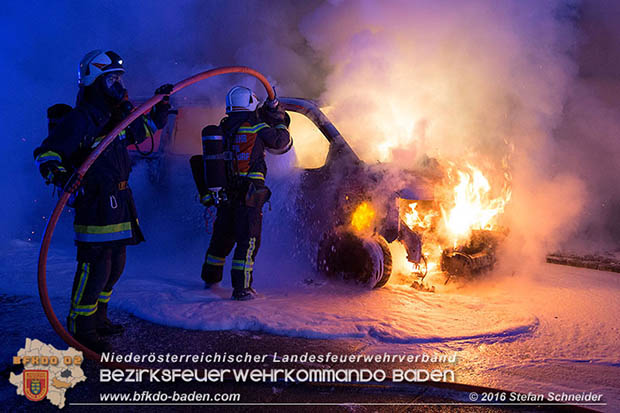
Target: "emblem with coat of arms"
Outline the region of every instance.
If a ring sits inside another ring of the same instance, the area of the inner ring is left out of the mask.
[[[24,394],[30,401],[39,401],[44,400],[48,392],[49,384],[49,372],[46,370],[23,370],[23,386]]]

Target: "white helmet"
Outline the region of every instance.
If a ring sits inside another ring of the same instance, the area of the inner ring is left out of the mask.
[[[97,78],[104,73],[117,72],[124,73],[123,60],[118,54],[112,51],[104,52],[100,50],[93,50],[85,55],[83,59],[80,62],[78,70],[78,83],[82,86],[91,86]]]
[[[226,97],[226,113],[245,111],[254,111],[260,102],[257,96],[251,89],[241,86],[234,86],[228,93]]]

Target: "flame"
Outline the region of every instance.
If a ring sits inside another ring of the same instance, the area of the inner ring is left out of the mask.
[[[442,249],[437,240],[436,227],[436,221],[440,214],[435,204],[428,206],[424,206],[420,203],[429,201],[418,201],[402,200],[400,214],[403,223],[411,229],[421,235],[423,241],[422,248],[422,255],[426,258],[426,263],[422,262],[415,264],[407,262],[404,268],[410,268],[409,273],[415,272],[419,273],[432,272],[438,270]],[[403,267],[403,263],[399,266]]]
[[[418,202],[410,202],[405,208],[406,211],[403,216],[403,219],[405,223],[409,228],[414,229],[418,228],[424,230],[430,229],[431,227],[433,218],[439,214],[435,211],[431,210],[425,213],[417,211]]]
[[[454,247],[458,243],[467,239],[475,229],[493,229],[497,224],[497,219],[504,211],[506,205],[509,201],[511,196],[510,187],[507,181],[499,197],[493,197],[491,185],[481,170],[471,165],[467,165],[464,169],[456,170],[457,183],[452,190],[452,199],[440,204],[445,231],[444,235],[451,241]],[[447,178],[452,181],[454,169],[449,169]]]
[[[426,260],[426,267],[422,261],[418,265],[407,262],[396,263],[396,268],[410,269],[409,273],[413,272],[424,273],[427,269],[429,273],[439,270],[442,251],[448,247],[454,247],[468,240],[473,230],[484,229],[496,229],[499,219],[511,197],[510,184],[510,175],[507,171],[501,175],[505,183],[500,191],[495,190],[487,178],[480,169],[469,164],[458,169],[453,163],[446,170],[447,179],[437,188],[435,203],[429,204],[425,201],[401,200],[400,215],[402,222],[422,237],[422,253]],[[400,261],[407,260],[402,256]]]
[[[351,221],[351,225],[356,232],[363,232],[369,229],[373,221],[375,216],[375,212],[371,205],[367,202],[362,202],[355,210],[352,215]]]

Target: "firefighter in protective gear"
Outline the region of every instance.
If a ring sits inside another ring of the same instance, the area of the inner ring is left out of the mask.
[[[70,310],[67,322],[69,330],[76,340],[95,351],[104,351],[109,348],[102,336],[121,333],[123,329],[121,325],[112,323],[107,316],[107,307],[115,284],[123,272],[126,254],[126,245],[134,245],[144,240],[138,221],[136,209],[128,181],[131,168],[131,161],[127,149],[128,145],[141,142],[165,126],[170,105],[167,101],[159,102],[147,116],[141,116],[124,129],[97,159],[80,182],[70,178],[92,151],[111,130],[130,113],[133,108],[122,82],[124,70],[122,59],[115,52],[95,50],[87,54],[79,64],[79,86],[76,107],[66,114],[49,132],[48,136],[34,152],[35,161],[47,183],[52,183],[61,188],[77,188],[72,197],[72,205],[75,209],[74,227],[78,263],[72,289]],[[156,95],[170,93],[173,85],[165,85],[157,90]]]
[[[201,202],[207,207],[217,202],[217,214],[209,247],[206,253],[201,275],[207,288],[221,281],[225,259],[236,245],[233,257],[231,274],[233,289],[232,298],[236,300],[248,300],[254,298],[255,293],[252,288],[254,260],[260,245],[263,204],[268,201],[271,193],[265,185],[265,179],[267,171],[265,160],[265,149],[279,150],[290,146],[291,140],[288,130],[290,119],[286,113],[276,101],[270,101],[259,107],[260,100],[249,88],[236,86],[231,89],[226,97],[226,117],[222,119],[219,126],[207,126],[203,131],[203,139],[211,139],[214,128],[219,128],[229,155],[224,157],[227,161],[227,175],[226,184],[223,190],[225,196],[208,191],[201,193]]]

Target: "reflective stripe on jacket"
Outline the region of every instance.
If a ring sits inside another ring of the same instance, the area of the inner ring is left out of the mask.
[[[239,175],[257,181],[264,182],[266,177],[267,169],[265,161],[265,148],[281,149],[287,146],[290,141],[290,136],[288,130],[285,125],[279,125],[273,127],[262,121],[258,116],[256,112],[233,112],[221,121],[220,126],[224,132],[230,130],[240,123],[235,136],[232,148],[236,155],[238,171]]]

